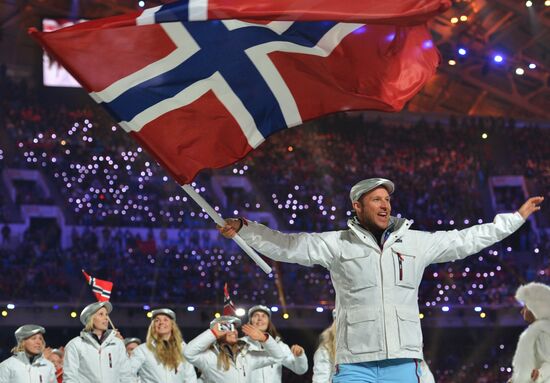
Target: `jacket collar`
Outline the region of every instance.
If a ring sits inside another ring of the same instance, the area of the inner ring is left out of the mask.
[[[82,331],[80,335],[83,340],[98,349],[102,348],[108,345],[110,342],[116,335],[114,331],[110,329],[108,329],[104,335],[104,339],[100,345],[98,342],[95,336],[93,336],[91,332],[86,331]]]
[[[39,364],[42,359],[42,354],[39,354],[34,357],[32,363],[31,362],[26,352],[22,351],[15,354],[14,355],[15,358],[19,360],[23,363],[27,365],[34,365]]]
[[[383,245],[391,245],[395,240],[399,236],[410,227],[411,221],[407,220],[407,219],[390,216],[390,221],[387,229],[382,233],[383,242],[382,240]],[[380,250],[376,239],[372,233],[361,225],[357,217],[348,220],[348,227],[366,244],[376,249]],[[390,241],[386,242],[392,233],[396,233],[395,234]]]

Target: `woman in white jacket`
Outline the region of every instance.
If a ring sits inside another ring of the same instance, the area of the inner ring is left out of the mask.
[[[65,353],[63,379],[63,383],[133,383],[133,378],[123,341],[117,337],[117,332],[109,329],[109,314],[112,310],[111,302],[96,302],[85,307],[80,316],[80,322],[86,326],[79,336],[72,339],[65,348]]]
[[[253,383],[281,383],[282,379],[282,365],[299,375],[304,375],[308,369],[308,360],[303,348],[297,344],[290,347],[282,341],[271,319],[271,310],[267,307],[263,305],[256,305],[249,309],[248,313],[249,323],[263,332],[272,336],[284,352],[284,357],[281,363],[276,363],[251,371]],[[242,338],[249,344],[249,352],[254,354],[265,355],[265,351],[260,343],[247,337]]]
[[[335,340],[336,332],[335,321],[332,325],[323,331],[320,337],[320,344],[314,355],[314,362],[312,383],[330,383],[335,372],[335,363],[336,345]]]
[[[260,342],[267,353],[258,356],[248,352],[248,344],[238,339],[237,326],[241,324],[239,318],[227,316],[223,316],[211,322],[210,328],[191,341],[184,350],[184,354],[187,360],[203,372],[202,379],[204,383],[258,383],[252,380],[252,370],[280,362],[284,356],[282,349],[274,339],[251,325],[245,324],[241,330],[252,340]]]
[[[12,349],[13,356],[0,363],[0,383],[56,383],[55,369],[52,363],[44,358],[42,355],[45,345],[44,337],[45,329],[41,326],[29,324],[22,326],[15,331],[15,335],[17,346]]]
[[[524,304],[521,313],[526,322],[530,325],[520,336],[512,363],[513,373],[510,383],[550,383],[550,287],[541,283],[532,282],[519,288],[516,293],[516,299]]]
[[[183,351],[185,344],[180,330],[176,323],[176,315],[174,311],[166,308],[152,311],[152,320],[147,333],[146,343],[139,346],[134,350],[130,359],[130,364],[133,372],[139,376],[142,383],[197,383],[197,377],[193,366],[183,358]]]

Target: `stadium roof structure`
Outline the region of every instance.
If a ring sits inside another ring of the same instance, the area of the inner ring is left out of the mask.
[[[549,119],[550,113],[550,0],[473,0],[467,1],[455,0],[451,8],[432,22],[433,41],[441,51],[442,61],[438,73],[416,97],[408,104],[407,109],[412,112],[430,112],[513,117],[519,119]],[[0,0],[0,50],[14,54],[2,55],[0,61],[6,64],[10,72],[18,76],[31,76],[39,61],[39,48],[27,35],[27,27],[39,26],[43,17],[60,18],[80,18],[93,19],[133,11],[140,8],[136,0]],[[152,7],[169,1],[148,0],[144,2],[145,7]]]

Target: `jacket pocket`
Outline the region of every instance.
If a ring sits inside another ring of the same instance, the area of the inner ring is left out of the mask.
[[[406,349],[418,351],[421,349],[422,343],[422,335],[420,323],[419,313],[415,311],[401,308],[396,308],[398,324],[400,345],[402,349]]]
[[[395,274],[395,282],[397,286],[399,286],[413,289],[417,287],[416,266],[416,257],[413,255],[406,254],[393,250],[393,258]]]
[[[353,354],[382,351],[382,334],[380,326],[380,313],[367,308],[357,308],[355,309],[350,309],[347,313],[347,343],[349,351]]]
[[[378,273],[378,265],[376,265],[376,257],[368,252],[362,251],[357,252],[356,248],[354,253],[353,251],[346,252],[345,248],[341,256],[341,263],[343,274],[343,282],[348,289],[352,292],[366,288],[377,286],[377,281],[376,277]]]

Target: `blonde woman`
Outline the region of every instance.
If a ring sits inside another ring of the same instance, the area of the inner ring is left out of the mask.
[[[197,383],[197,377],[193,366],[183,358],[183,350],[185,346],[180,329],[176,323],[176,314],[170,309],[165,308],[152,311],[152,320],[147,333],[146,343],[142,344],[135,348],[130,359],[130,364],[133,372],[138,375],[142,383]]]
[[[109,315],[112,310],[111,302],[96,302],[85,307],[81,313],[80,320],[85,327],[78,337],[73,338],[65,348],[63,383],[132,383],[134,380],[130,367],[123,341],[117,336],[117,332],[109,329]]]
[[[203,372],[202,378],[204,382],[215,383],[257,383],[252,378],[251,372],[255,369],[281,362],[284,357],[284,353],[274,338],[249,324],[245,324],[241,330],[251,339],[260,342],[266,351],[260,355],[255,355],[247,352],[248,346],[246,342],[239,340],[237,328],[241,323],[240,319],[230,316],[223,316],[211,322],[210,328],[191,341],[184,350],[184,354],[188,361]]]
[[[320,344],[314,355],[314,362],[312,383],[327,383],[332,382],[332,378],[335,372],[335,366],[336,344],[335,340],[336,334],[336,327],[334,321],[332,325],[323,331],[320,337]]]
[[[13,355],[9,358],[0,364],[0,383],[56,383],[55,370],[53,364],[42,356],[45,346],[44,336],[45,329],[37,325],[29,324],[20,327],[15,332],[15,336],[17,344],[12,350]]]
[[[282,366],[286,367],[298,375],[302,375],[306,373],[308,369],[308,360],[303,348],[298,345],[289,346],[283,342],[276,328],[271,319],[271,311],[267,306],[261,305],[256,305],[249,309],[248,313],[249,323],[263,332],[270,335],[278,344],[282,349],[285,355],[281,363],[276,363],[252,371],[252,381],[256,383],[281,383],[282,379]],[[242,338],[249,343],[249,352],[256,354],[265,354],[265,351],[260,343],[252,340],[248,337]]]

